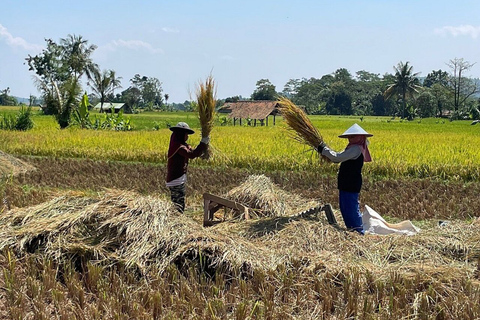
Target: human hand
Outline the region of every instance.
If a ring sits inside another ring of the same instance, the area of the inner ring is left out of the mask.
[[[210,141],[210,139],[207,135],[207,137],[203,137],[201,140],[201,142],[208,145]]]
[[[322,154],[323,151],[326,146],[327,146],[325,142],[322,142],[322,144],[321,142],[317,148],[317,152],[321,154]]]

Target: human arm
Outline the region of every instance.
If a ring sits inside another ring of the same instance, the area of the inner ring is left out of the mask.
[[[326,157],[333,162],[336,163],[344,162],[345,161],[358,158],[359,155],[360,157],[361,152],[361,148],[358,146],[352,146],[348,148],[341,152],[336,152],[332,150],[327,146],[326,147],[325,145],[320,153],[321,155]]]
[[[177,152],[177,153],[182,156],[186,158],[192,159],[196,158],[200,156],[204,153],[207,148],[208,144],[204,142],[200,142],[200,144],[194,149],[189,146],[181,145]]]

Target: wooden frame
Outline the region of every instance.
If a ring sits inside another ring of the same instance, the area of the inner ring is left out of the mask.
[[[225,214],[224,216],[224,220],[214,220],[214,213],[223,208],[229,208],[238,212],[241,216],[242,214],[247,221],[249,218],[248,208],[241,204],[218,196],[207,193],[203,193],[204,203],[204,216],[203,227],[211,226],[221,222],[225,220]]]

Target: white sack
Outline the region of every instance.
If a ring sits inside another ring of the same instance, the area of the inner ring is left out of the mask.
[[[413,235],[419,232],[421,230],[412,224],[409,220],[406,220],[396,224],[389,223],[384,220],[378,213],[371,208],[365,204],[365,209],[362,216],[362,220],[364,229],[366,233],[371,234],[377,234],[381,235],[392,234],[396,234]]]

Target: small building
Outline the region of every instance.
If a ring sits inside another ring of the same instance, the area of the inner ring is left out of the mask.
[[[93,109],[102,112],[110,113],[113,107],[114,113],[118,113],[122,110],[125,113],[131,113],[131,111],[129,107],[126,103],[118,103],[104,102],[102,107],[100,102],[96,105],[95,105]]]
[[[279,105],[278,101],[258,100],[245,101],[229,102],[224,104],[218,111],[218,113],[226,113],[229,117],[233,119],[233,124],[235,125],[237,120],[239,120],[239,124],[242,125],[242,119],[246,120],[248,125],[257,126],[257,119],[261,126],[268,125],[268,117],[273,115],[273,125],[275,125],[275,116],[281,113],[278,109]]]

